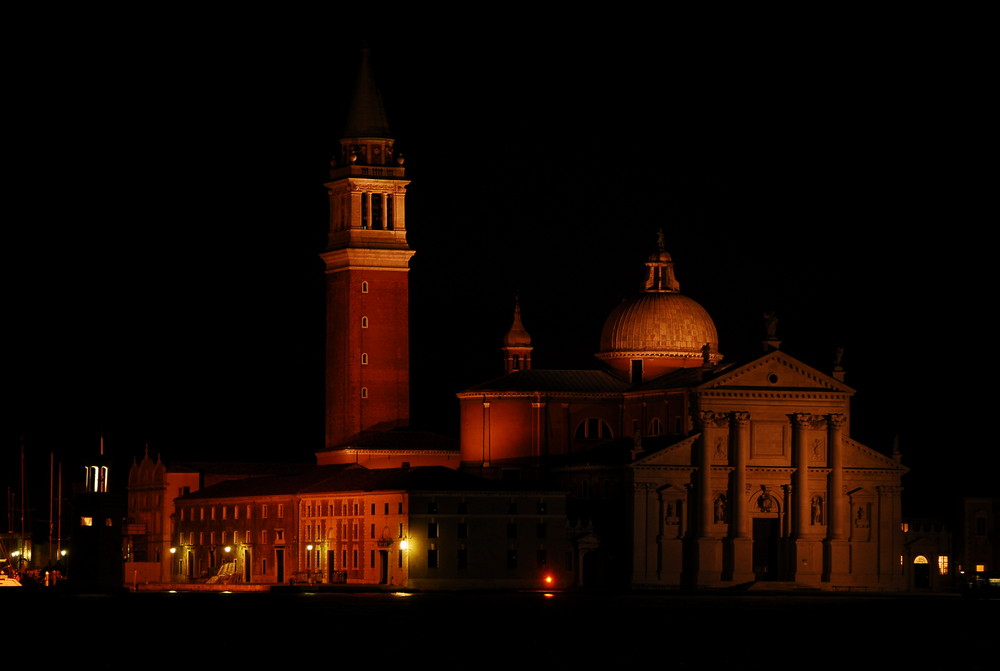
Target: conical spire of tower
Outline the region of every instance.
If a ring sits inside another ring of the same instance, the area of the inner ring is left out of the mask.
[[[370,62],[370,51],[367,47],[362,50],[360,67],[353,96],[344,131],[343,138],[355,138],[368,137],[387,138],[391,137],[383,103],[380,92],[376,86]]]

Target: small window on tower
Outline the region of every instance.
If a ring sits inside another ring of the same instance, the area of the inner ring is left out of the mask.
[[[367,365],[368,363],[368,354],[366,353],[362,353],[361,358],[361,364],[363,365]]]
[[[368,328],[368,317],[366,316],[362,316],[361,323],[361,327],[364,329]]]
[[[361,397],[364,398],[368,398],[368,391],[367,387],[362,387],[361,392]]]
[[[361,284],[361,292],[364,293],[368,293],[369,289],[367,281],[363,281]]]

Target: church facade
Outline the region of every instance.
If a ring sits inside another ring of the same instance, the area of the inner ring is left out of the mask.
[[[530,369],[530,356],[521,351],[519,369],[510,365],[509,344],[514,341],[523,349],[531,343],[518,314],[505,344],[506,375],[460,392],[462,467],[490,477],[545,477],[561,483],[569,492],[568,509],[582,559],[580,577],[639,587],[725,587],[761,582],[789,583],[820,588],[901,589],[905,584],[902,565],[901,478],[906,470],[899,461],[850,439],[851,395],[839,365],[828,375],[781,352],[772,327],[761,358],[737,365],[723,363],[714,324],[704,308],[682,294],[661,235],[659,249],[649,257],[642,291],[616,308],[604,324],[598,356],[606,365],[604,370],[550,371]]]

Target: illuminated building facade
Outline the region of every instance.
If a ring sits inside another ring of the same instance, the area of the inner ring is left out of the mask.
[[[444,467],[371,469],[347,465],[309,467],[297,474],[226,482],[177,499],[178,539],[174,581],[222,584],[368,584],[421,589],[530,588],[565,586],[573,583],[574,560],[565,530],[565,494],[525,487],[514,488],[474,478]]]
[[[724,586],[762,581],[799,583],[820,588],[903,588],[900,482],[905,470],[896,456],[887,456],[850,439],[850,399],[854,391],[844,383],[840,366],[827,375],[781,352],[771,324],[764,356],[743,364],[723,364],[714,324],[704,308],[680,293],[671,258],[664,250],[661,236],[659,248],[648,260],[642,292],[615,308],[603,327],[599,357],[608,369],[572,371],[518,370],[460,393],[462,465],[468,471],[498,478],[548,476],[570,491],[569,513],[572,524],[592,526],[578,534],[582,578],[643,587]]]

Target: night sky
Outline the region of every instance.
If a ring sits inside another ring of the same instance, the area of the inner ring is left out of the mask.
[[[538,368],[593,368],[601,324],[613,307],[640,287],[643,265],[661,227],[684,293],[702,304],[714,318],[727,362],[760,354],[764,312],[776,311],[783,351],[828,372],[836,346],[844,347],[847,382],[856,389],[852,437],[887,454],[895,437],[911,469],[905,486],[923,497],[984,491],[999,459],[979,433],[985,413],[961,398],[991,354],[980,336],[987,250],[970,233],[987,221],[987,178],[979,159],[995,154],[994,116],[974,42],[881,28],[777,36],[704,30],[694,35],[676,25],[654,39],[564,38],[549,44],[532,34],[435,40],[424,37],[369,39],[391,127],[408,168],[407,225],[414,256],[410,274],[413,425],[457,436],[457,391],[501,374],[500,346],[518,294]],[[71,461],[96,449],[101,431],[116,457],[140,456],[145,443],[164,458],[307,459],[323,441],[323,247],[326,229],[325,169],[341,134],[358,60],[358,40],[301,41],[287,50],[270,43],[199,35],[178,44],[167,39],[93,45],[26,86],[19,104],[18,173],[8,180],[10,196],[4,259],[5,340],[1,374],[11,402],[3,420],[3,470],[10,474],[20,435],[36,460],[54,450]]]

